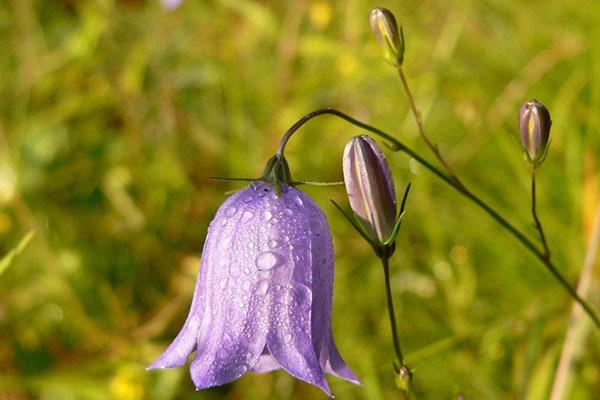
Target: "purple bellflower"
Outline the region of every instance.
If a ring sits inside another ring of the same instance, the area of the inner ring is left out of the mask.
[[[333,283],[333,247],[328,224],[324,215],[314,202],[303,192],[287,184],[275,185],[259,180],[230,197],[220,207],[209,227],[190,311],[182,329],[170,346],[147,369],[180,367],[186,363],[190,354],[196,352],[190,367],[191,377],[198,390],[225,384],[239,378],[249,371],[264,373],[282,368],[296,378],[317,386],[332,397],[324,372],[329,373],[358,384],[359,380],[342,359],[334,343],[331,330]]]

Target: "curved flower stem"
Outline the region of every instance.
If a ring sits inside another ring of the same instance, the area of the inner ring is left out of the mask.
[[[397,70],[405,92],[407,96],[410,106],[413,115],[420,135],[435,156],[442,165],[451,179],[460,187],[465,188],[450,166],[442,156],[438,148],[428,137],[425,132],[420,112],[417,110],[413,95],[409,87],[401,65],[397,65]]]
[[[544,257],[548,260],[550,260],[550,252],[541,223],[537,215],[536,206],[536,170],[535,165],[532,170],[531,179],[531,189],[532,203],[531,210],[535,225],[539,233],[540,239],[543,247]]]
[[[334,115],[356,126],[366,130],[384,139],[393,145],[393,150],[402,152],[413,158],[431,172],[481,208],[513,236],[530,252],[541,261],[544,266],[569,294],[585,311],[600,330],[600,320],[588,303],[578,295],[575,290],[557,268],[531,240],[498,212],[463,185],[457,183],[451,176],[447,175],[401,142],[389,134],[379,129],[358,120],[340,111],[328,108],[324,108],[312,112],[304,116],[289,129],[283,137],[277,150],[278,154],[282,155],[286,144],[289,139],[297,129],[309,120],[319,115],[328,114]]]

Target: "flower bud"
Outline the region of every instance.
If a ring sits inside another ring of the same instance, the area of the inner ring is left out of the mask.
[[[404,39],[402,29],[399,30],[394,16],[387,8],[376,8],[371,11],[369,19],[372,31],[377,40],[383,48],[385,52],[385,57],[388,62],[395,66],[399,66],[403,63],[404,47]]]
[[[394,229],[397,210],[394,185],[387,162],[381,150],[371,138],[365,135],[353,137],[345,147],[343,159],[343,171],[345,185],[351,208],[363,227],[371,237],[382,243],[389,239]]]
[[[549,112],[545,106],[534,99],[522,105],[519,110],[519,116],[521,141],[526,154],[529,161],[535,165],[540,164],[544,159],[546,155],[548,144],[551,125],[552,123]]]

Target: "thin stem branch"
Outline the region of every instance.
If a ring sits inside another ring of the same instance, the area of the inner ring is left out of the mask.
[[[398,73],[409,102],[410,107],[420,135],[435,156],[442,165],[452,180],[458,185],[464,188],[464,186],[452,169],[441,154],[437,146],[426,135],[421,115],[417,108],[411,91],[401,65],[400,64],[397,68]]]
[[[397,325],[396,321],[392,295],[391,290],[389,271],[389,258],[385,257],[381,257],[381,261],[383,268],[385,280],[387,303],[387,307],[389,315],[394,349],[399,363],[401,367],[404,366],[404,360],[400,345],[397,329]]]
[[[538,231],[543,248],[544,256],[547,260],[550,260],[550,252],[541,223],[538,217],[536,209],[536,169],[537,168],[533,167],[531,177],[531,189],[532,203],[531,210],[537,231]]]
[[[282,155],[285,145],[294,132],[307,121],[319,115],[328,114],[334,115],[356,126],[366,130],[384,139],[393,145],[393,150],[403,152],[414,159],[440,179],[448,184],[482,209],[514,237],[530,252],[541,261],[544,266],[569,294],[585,311],[593,321],[596,327],[600,329],[600,320],[586,301],[579,296],[575,290],[552,262],[544,256],[544,254],[526,235],[513,225],[504,217],[479,197],[457,181],[434,166],[400,141],[389,134],[379,129],[358,120],[338,110],[328,108],[324,108],[312,112],[303,117],[286,132],[278,148],[277,152]]]

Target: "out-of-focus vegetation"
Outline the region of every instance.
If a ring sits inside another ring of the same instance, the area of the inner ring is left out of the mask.
[[[238,186],[209,180],[209,176],[258,177],[285,129],[304,113],[326,106],[338,108],[388,131],[433,160],[418,136],[394,69],[385,63],[367,24],[370,9],[376,6],[390,7],[404,27],[406,42],[405,68],[430,135],[464,181],[534,238],[529,211],[529,172],[516,139],[518,104],[534,97],[548,105],[554,121],[549,155],[538,175],[539,211],[555,261],[574,286],[580,274],[599,194],[600,103],[600,7],[596,1],[369,1],[187,1],[170,13],[158,1],[124,0],[9,0],[0,3],[0,248],[5,257],[0,272],[0,399],[292,399],[325,398],[320,391],[281,372],[262,375],[249,374],[231,385],[196,393],[186,368],[148,372],[144,369],[174,337],[187,314],[207,225],[228,191]],[[403,348],[415,373],[415,392],[419,399],[448,399],[463,393],[467,399],[547,399],[570,320],[572,301],[541,265],[486,215],[406,157],[387,152],[399,188],[413,182],[407,214],[392,263],[393,285]],[[337,254],[333,330],[343,356],[365,384],[360,387],[330,377],[331,387],[339,399],[397,399],[391,365],[392,355],[381,268],[371,251],[329,203],[330,197],[345,205],[343,187],[304,188],[322,206],[331,224]],[[343,143],[362,131],[328,115],[309,122],[287,147],[294,179],[340,180]],[[600,333],[585,322],[582,326],[565,399],[594,399],[600,392]],[[600,268],[596,266],[589,295],[595,308],[600,310]]]

